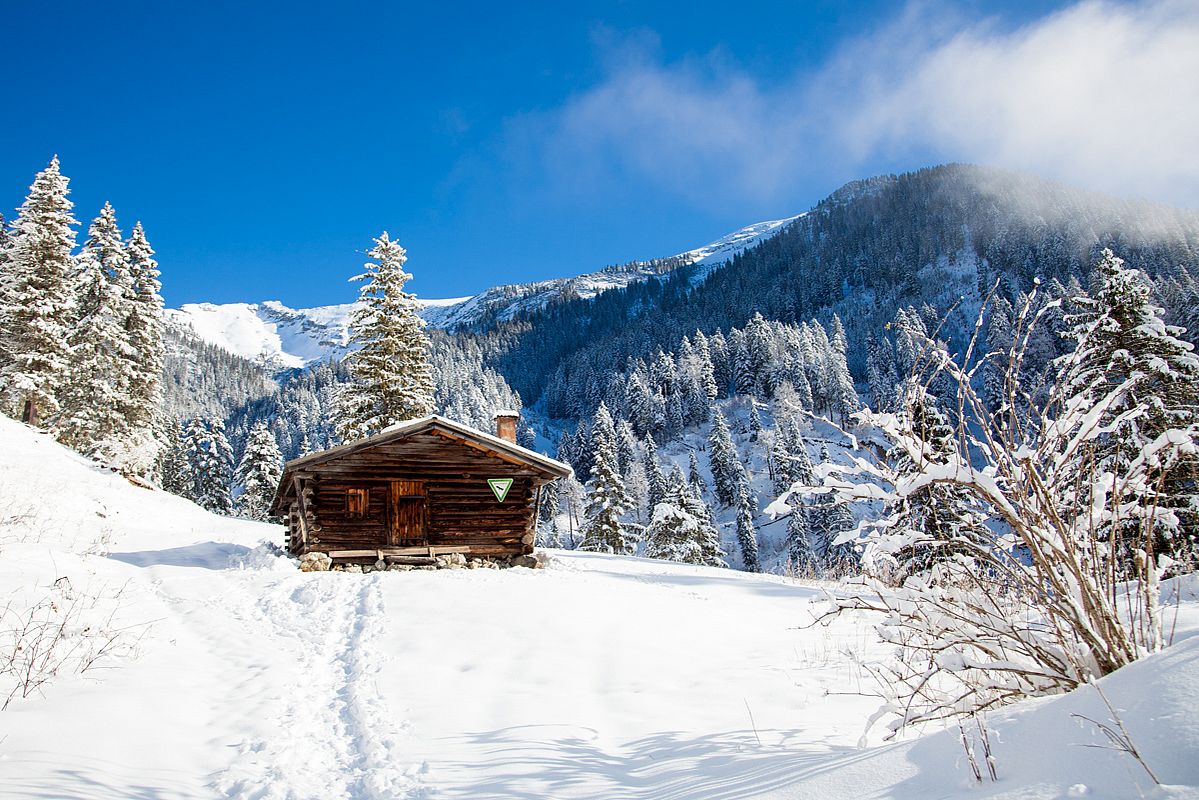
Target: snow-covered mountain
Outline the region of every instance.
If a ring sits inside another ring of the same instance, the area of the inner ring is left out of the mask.
[[[295,310],[273,300],[260,303],[190,304],[165,311],[169,322],[225,350],[273,368],[295,368],[326,358],[344,356],[348,349],[348,317],[355,304],[342,304]],[[579,276],[531,283],[496,286],[470,297],[423,300],[422,315],[432,327],[450,329],[467,326],[485,319],[508,320],[525,311],[535,310],[560,297],[591,297],[611,288],[620,288],[684,265],[699,265],[693,279],[699,281],[743,251],[772,236],[797,217],[761,222],[740,229],[708,244],[671,257],[608,267]]]

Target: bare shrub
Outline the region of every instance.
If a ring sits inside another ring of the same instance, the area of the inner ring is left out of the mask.
[[[113,593],[81,591],[75,589],[68,578],[60,576],[42,598],[26,606],[13,599],[0,610],[0,696],[5,697],[0,710],[5,710],[14,699],[41,694],[49,683],[64,674],[83,674],[116,660],[134,655],[146,625],[120,626],[115,621],[121,606],[122,589]]]

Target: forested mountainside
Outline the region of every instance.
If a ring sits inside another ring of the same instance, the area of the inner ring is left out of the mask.
[[[1172,319],[1185,325],[1194,313],[1195,277],[1199,272],[1199,214],[1142,202],[1118,200],[1022,174],[975,166],[949,165],[851,183],[756,246],[737,255],[695,287],[687,268],[586,299],[561,301],[475,334],[488,340],[493,364],[530,405],[547,396],[602,398],[614,377],[626,375],[635,359],[652,360],[658,350],[676,352],[683,337],[744,326],[757,312],[770,320],[794,323],[840,315],[846,332],[848,366],[859,383],[867,378],[867,338],[881,335],[900,309],[916,308],[932,327],[953,308],[938,336],[960,350],[974,325],[980,300],[998,282],[1000,293],[1013,302],[1038,279],[1049,289],[1086,282],[1099,251],[1105,247],[1155,279],[1159,297]],[[555,406],[550,412],[570,416],[592,410]]]
[[[224,418],[246,404],[275,392],[279,387],[262,365],[234,354],[178,326],[166,325],[164,329],[163,391],[162,406],[167,417],[185,419],[195,417]]]

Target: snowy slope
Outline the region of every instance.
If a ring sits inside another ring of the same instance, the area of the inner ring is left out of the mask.
[[[882,652],[864,618],[844,618],[831,628],[802,628],[818,589],[776,578],[629,558],[554,552],[547,570],[303,574],[256,543],[281,533],[276,527],[215,517],[178,498],[129,485],[10,420],[0,418],[0,594],[10,611],[36,595],[92,592],[102,613],[138,636],[136,649],[82,675],[64,673],[39,693],[0,711],[0,796],[7,798],[669,798],[680,800],[723,798],[928,798],[1193,797],[1199,795],[1199,704],[1192,689],[1199,677],[1195,587],[1185,592],[1177,626],[1187,641],[1100,682],[1151,766],[1172,789],[1152,793],[1134,761],[1110,751],[1086,749],[1101,736],[1070,713],[1106,719],[1092,688],[990,716],[1001,782],[972,786],[953,730],[893,744],[858,740],[874,706],[869,677],[855,660]]]
[[[347,304],[293,310],[274,300],[261,303],[189,304],[165,312],[170,323],[193,332],[201,339],[236,354],[275,368],[299,367],[328,357],[342,357],[348,350],[348,315],[355,305]],[[504,321],[522,312],[538,308],[563,295],[591,297],[607,289],[620,288],[657,274],[651,262],[636,262],[630,265],[608,268],[580,276],[533,283],[497,286],[470,297],[423,300],[422,315],[432,327],[451,329],[479,321],[489,314]],[[705,246],[678,255],[687,262],[701,265],[695,280],[700,280],[717,267],[729,261],[733,256],[771,236],[795,217],[758,223],[732,233]]]

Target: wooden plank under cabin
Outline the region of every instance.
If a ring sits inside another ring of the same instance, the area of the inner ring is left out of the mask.
[[[334,558],[385,558],[389,556],[425,556],[432,557],[454,553],[468,554],[473,552],[471,546],[457,546],[383,547],[365,549],[341,550],[330,550],[327,554]]]

